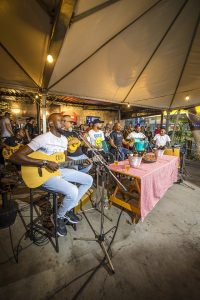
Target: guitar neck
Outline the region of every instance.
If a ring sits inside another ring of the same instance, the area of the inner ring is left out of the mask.
[[[67,161],[60,163],[59,164],[60,168],[64,168],[69,167],[76,165],[78,165],[82,164],[88,160],[86,159],[81,159],[79,160],[73,160]]]

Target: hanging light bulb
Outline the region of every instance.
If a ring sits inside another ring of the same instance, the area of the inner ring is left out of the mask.
[[[130,104],[128,102],[127,107],[130,108]]]
[[[186,96],[185,99],[186,100],[188,101],[190,98],[189,96]]]
[[[53,58],[52,55],[48,54],[50,55],[47,55],[47,60],[50,64],[51,63],[53,62]]]
[[[37,95],[34,97],[37,99],[40,97]]]

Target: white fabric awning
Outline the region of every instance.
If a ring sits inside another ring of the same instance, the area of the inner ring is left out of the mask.
[[[184,107],[200,104],[200,0],[121,0],[115,1],[91,0],[84,0],[74,1],[73,12],[68,12],[72,0],[63,1],[65,6],[61,8],[70,18],[69,26],[63,32],[62,13],[59,22],[52,24],[52,16],[48,14],[53,10],[51,0],[42,0],[43,6],[39,5],[39,1],[1,0],[0,7],[0,32],[1,38],[0,61],[0,86],[15,86],[29,88],[42,88],[53,94],[64,95],[73,95],[81,98],[102,100],[121,104],[128,103],[137,106],[168,109],[169,108]],[[47,70],[49,79],[45,81],[46,59],[54,32],[51,27],[57,26],[62,34],[62,41],[58,33],[54,41],[54,49],[59,41],[60,46],[56,60],[51,71]],[[56,7],[58,12],[59,1],[56,1]],[[189,101],[184,100],[186,96],[190,97]]]

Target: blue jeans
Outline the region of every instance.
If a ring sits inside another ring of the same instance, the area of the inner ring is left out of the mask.
[[[117,156],[118,156],[118,160],[121,161],[125,160],[125,156],[129,153],[130,153],[130,150],[126,148],[122,147],[118,147],[118,153],[117,153],[115,148],[112,147],[110,151],[112,153]]]
[[[91,169],[93,164],[90,164],[84,167],[79,170],[79,166],[77,165],[73,166],[73,170],[74,169],[78,170],[84,173],[88,173],[90,169]],[[90,159],[84,154],[82,154],[82,155],[74,157],[72,156],[70,156],[70,159],[75,160],[86,159]]]
[[[64,218],[65,213],[73,208],[77,205],[79,201],[92,185],[93,181],[93,178],[89,175],[79,171],[72,169],[60,169],[61,173],[61,176],[55,176],[46,181],[42,186],[46,189],[51,191],[60,193],[64,195],[63,201],[58,210],[58,218]],[[78,183],[79,187],[71,183]]]

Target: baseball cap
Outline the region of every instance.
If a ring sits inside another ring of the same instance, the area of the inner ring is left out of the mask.
[[[71,122],[75,124],[76,124],[76,123],[73,118],[69,115],[64,115],[63,117],[67,119],[67,122]]]
[[[92,123],[94,124],[92,125],[100,123],[104,123],[104,121],[102,121],[99,119],[95,119]]]

